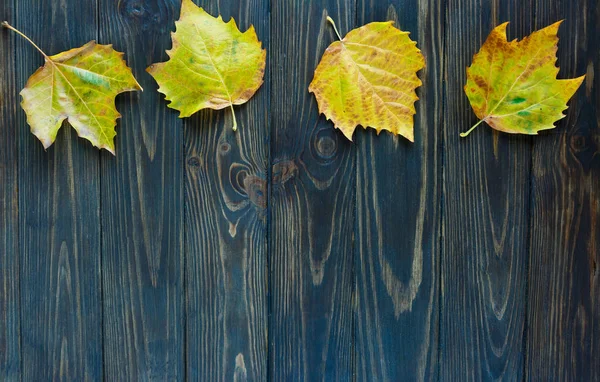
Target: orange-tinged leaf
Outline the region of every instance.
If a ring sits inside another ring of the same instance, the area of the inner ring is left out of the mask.
[[[215,18],[197,6],[190,0],[183,0],[180,19],[176,23],[176,32],[172,33],[173,48],[167,51],[169,61],[151,65],[147,70],[155,79],[159,85],[159,92],[163,93],[170,102],[168,106],[179,111],[181,118],[187,117],[204,108],[219,109],[230,107],[233,113],[233,105],[239,105],[248,101],[262,84],[266,62],[266,51],[261,46],[253,26],[243,33],[239,31],[233,18],[228,23],[224,23],[221,17]],[[233,130],[237,129],[237,123],[233,114],[234,123]]]
[[[116,121],[120,116],[113,101],[120,92],[142,90],[122,57],[123,53],[115,51],[111,45],[100,45],[92,41],[80,47],[51,56],[48,56],[27,37],[4,21],[3,26],[16,32],[25,38],[44,55],[45,65],[37,70],[28,80],[25,88],[21,91],[22,101],[21,105],[25,112],[32,132],[43,144],[46,149],[54,142],[64,120],[68,118],[68,122],[77,132],[79,136],[88,140],[96,147],[115,153],[114,141]]]
[[[473,109],[480,121],[461,136],[466,137],[475,127],[484,122],[497,130],[509,133],[536,134],[541,130],[555,128],[554,123],[564,117],[563,111],[567,109],[566,104],[581,84],[585,76],[573,79],[557,80],[559,68],[555,66],[558,38],[557,34],[561,21],[528,35],[524,40],[507,42],[506,30],[508,23],[501,24],[492,31],[479,52],[474,56],[472,65],[467,69],[467,82],[464,88]]]
[[[426,66],[424,57],[416,47],[416,43],[409,38],[409,34],[394,27],[392,21],[370,23],[351,31],[343,38],[331,44],[326,50],[315,72],[314,78],[308,89],[315,95],[320,112],[333,122],[335,127],[340,129],[350,141],[357,125],[374,128],[378,133],[384,130],[404,136],[412,142],[414,138],[413,117],[415,113],[414,103],[418,98],[414,90],[422,84],[416,73]],[[332,20],[328,17],[329,21],[335,26]]]

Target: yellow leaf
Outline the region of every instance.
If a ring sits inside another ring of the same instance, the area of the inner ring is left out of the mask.
[[[263,48],[252,25],[244,34],[239,31],[233,18],[227,23],[223,22],[221,16],[214,18],[189,0],[183,0],[180,19],[176,23],[176,32],[172,34],[173,48],[167,51],[170,59],[166,62],[151,65],[147,70],[155,79],[160,86],[158,90],[165,95],[167,100],[171,101],[168,106],[179,111],[181,118],[187,117],[204,108],[219,109],[230,107],[233,112],[233,106],[245,103],[254,95],[263,82],[266,59],[266,52]],[[238,127],[233,113],[234,125],[233,130]]]
[[[114,99],[119,93],[141,89],[122,57],[123,53],[116,52],[111,45],[99,45],[92,41],[79,48],[73,49],[49,57],[26,36],[4,21],[3,26],[14,31],[26,39],[44,55],[45,65],[37,70],[28,80],[26,86],[21,92],[23,100],[21,105],[25,112],[32,132],[43,144],[46,149],[55,141],[57,133],[66,118],[80,136],[88,140],[96,147],[115,153],[114,141],[116,121],[120,116],[114,105]]]
[[[497,130],[509,133],[536,134],[541,130],[555,128],[554,123],[564,117],[563,111],[567,109],[566,103],[580,86],[585,76],[574,79],[556,80],[559,69],[555,66],[558,38],[557,34],[561,21],[528,35],[521,41],[507,41],[506,30],[508,23],[501,24],[492,31],[479,52],[474,56],[472,65],[467,70],[467,82],[464,88],[473,109],[480,121],[465,133],[461,133],[462,138],[466,136],[483,121]]]
[[[335,127],[341,129],[344,135],[350,140],[357,125],[375,128],[379,134],[383,129],[404,136],[412,142],[414,138],[413,117],[415,113],[414,103],[418,98],[414,90],[422,84],[416,73],[425,66],[424,57],[416,47],[416,43],[409,38],[409,34],[392,26],[393,22],[374,22],[351,31],[342,39],[338,32],[332,19],[328,17],[328,21],[332,24],[340,40],[333,43],[327,48],[315,72],[314,78],[308,89],[316,96],[320,112],[333,122]]]

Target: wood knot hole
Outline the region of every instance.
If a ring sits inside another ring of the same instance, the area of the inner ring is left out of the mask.
[[[336,137],[334,129],[323,129],[318,131],[314,140],[313,150],[313,156],[322,160],[328,161],[336,155],[338,146]]]
[[[231,146],[229,143],[225,142],[219,146],[219,150],[221,154],[226,154],[231,150]]]
[[[587,141],[585,136],[578,134],[571,136],[570,143],[571,149],[575,152],[579,152],[585,150],[587,146]]]
[[[196,168],[199,168],[201,165],[200,159],[197,157],[190,157],[187,162],[188,166]]]
[[[317,153],[322,157],[326,158],[330,158],[335,155],[337,149],[337,145],[334,139],[328,136],[320,137],[317,141]]]
[[[142,3],[138,1],[130,1],[128,2],[124,2],[124,10],[127,16],[132,17],[139,18],[143,16],[145,12],[144,7]]]
[[[243,180],[244,188],[251,202],[256,206],[261,209],[266,209],[267,205],[266,200],[266,193],[267,185],[265,180],[259,177],[252,175],[248,175]]]

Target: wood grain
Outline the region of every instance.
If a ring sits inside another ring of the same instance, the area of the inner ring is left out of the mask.
[[[185,183],[185,216],[187,344],[186,355],[187,376],[191,380],[234,381],[263,381],[267,379],[267,242],[268,170],[269,100],[269,71],[264,84],[247,104],[234,108],[239,127],[237,133],[232,130],[233,121],[230,109],[201,111],[185,121],[186,178]],[[269,4],[267,0],[212,1],[199,3],[204,9],[215,17],[220,14],[226,22],[233,16],[241,32],[247,30],[253,24],[264,48],[269,48]]]
[[[100,288],[100,224],[99,153],[87,141],[77,138],[74,130],[65,122],[54,144],[45,152],[41,144],[29,131],[24,112],[18,110],[17,115],[19,186],[19,244],[22,345],[22,379],[27,381],[40,380],[97,380],[102,378],[102,344]],[[29,36],[49,55],[80,46],[96,38],[97,12],[94,1],[71,3],[68,7],[58,2],[41,2],[33,0],[20,0],[16,2],[13,24]],[[27,41],[18,38],[15,45],[17,69],[14,93],[10,97],[19,100],[16,94],[25,84],[28,77],[44,62],[42,56]]]
[[[523,336],[525,311],[528,250],[528,216],[530,191],[529,180],[531,161],[531,137],[498,133],[484,124],[466,138],[460,138],[458,134],[478,122],[462,89],[465,82],[467,67],[493,27],[507,20],[511,21],[508,30],[509,40],[523,37],[532,32],[531,1],[448,0],[446,14],[447,29],[446,38],[446,93],[447,111],[444,126],[444,207],[441,267],[440,375],[443,380],[521,380],[523,371]]]
[[[15,82],[15,41],[18,36],[10,33],[0,33],[0,51],[5,53],[0,56],[0,215],[0,380],[19,380],[21,375],[20,329],[19,273],[18,206],[17,125],[16,121],[18,92]],[[8,20],[14,20],[14,1],[5,1],[0,4],[0,15]]]
[[[437,376],[438,337],[439,243],[441,220],[441,124],[443,120],[443,82],[434,80],[441,77],[443,71],[444,1],[390,1],[358,0],[358,26],[374,21],[394,20],[396,27],[409,32],[426,58],[427,68],[418,74],[425,85],[417,90],[420,100],[416,103],[415,136],[414,144],[401,137],[383,133],[378,136],[374,130],[358,130],[355,134],[359,152],[357,158],[357,233],[356,284],[357,295],[356,320],[356,377],[362,381],[436,380]]]
[[[141,2],[134,0],[99,0],[100,42],[112,42],[117,50],[126,52],[127,62],[145,91],[123,95],[118,98],[117,106],[123,116],[119,123],[116,141],[116,157],[102,153],[102,225],[105,376],[107,380],[178,380],[184,377],[183,239],[183,138],[182,125],[175,112],[167,108],[154,80],[145,71],[146,66],[166,59],[165,50],[171,46],[169,32],[178,16],[179,0],[153,0]]]
[[[270,302],[269,342],[269,376],[272,381],[331,380],[339,381],[350,380],[353,374],[352,346],[353,328],[352,296],[353,286],[353,240],[355,197],[355,152],[352,144],[323,117],[319,115],[314,97],[307,90],[315,69],[326,47],[336,39],[333,29],[325,20],[328,13],[342,32],[353,28],[355,0],[327,1],[276,0],[271,2],[272,37],[269,52],[272,79],[271,94],[271,218],[269,242]]]
[[[572,99],[566,112],[567,117],[559,122],[556,129],[535,140],[533,154],[530,256],[529,269],[529,305],[527,313],[527,355],[526,380],[600,381],[600,246],[600,85],[600,51],[597,46],[600,39],[600,5],[595,1],[586,0],[568,1],[545,1],[537,0],[535,4],[535,29],[540,28],[560,19],[565,19],[559,32],[558,64],[561,68],[559,78],[572,78],[586,73],[586,79],[577,93]]]
[[[265,83],[248,103],[236,108],[239,130],[232,133],[230,110],[204,111],[180,121],[145,70],[149,64],[166,60],[174,22],[179,16],[180,0],[125,0],[61,1],[7,0],[0,3],[0,16],[30,36],[50,55],[95,40],[126,52],[125,58],[146,91],[118,96],[117,156],[100,153],[65,124],[48,152],[30,132],[17,95],[31,73],[44,63],[41,55],[24,40],[7,30],[0,35],[0,380],[170,380],[247,381],[549,380],[600,381],[600,85],[600,6],[596,0],[212,0],[196,2],[212,13],[235,18],[242,31],[253,24],[268,53]],[[415,143],[358,128],[352,144],[321,115],[307,89],[322,53],[337,38],[325,18],[329,13],[342,33],[369,22],[393,19],[416,40],[427,61],[418,94]],[[483,124],[465,140],[457,136],[477,121],[462,90],[468,65],[493,27],[509,20],[508,39],[519,38],[562,18],[559,49],[560,78],[588,75],[557,128],[535,137],[501,134]]]

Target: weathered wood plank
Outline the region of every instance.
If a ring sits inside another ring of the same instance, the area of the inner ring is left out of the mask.
[[[556,129],[535,139],[533,155],[531,228],[529,275],[529,303],[527,315],[527,355],[526,380],[600,381],[600,125],[600,51],[597,44],[600,39],[600,6],[597,1],[583,0],[537,0],[535,4],[535,30],[561,19],[565,19],[559,32],[560,41],[558,54],[559,78],[572,78],[587,73],[587,79],[570,102],[567,117],[559,122]]]
[[[102,378],[102,356],[100,283],[99,153],[87,141],[77,138],[74,130],[65,122],[54,144],[46,153],[41,144],[29,131],[24,111],[17,110],[17,124],[18,136],[20,277],[22,325],[22,380],[98,380]],[[70,1],[68,5],[57,2],[41,2],[34,0],[20,0],[16,2],[14,24],[33,39],[49,55],[80,46],[97,37],[97,13],[95,1],[85,2]],[[18,39],[15,48],[18,67],[13,98],[25,84],[28,76],[44,63],[43,57],[23,39]]]
[[[0,245],[0,380],[19,380],[21,375],[20,324],[19,278],[18,204],[17,153],[17,126],[18,90],[15,84],[16,69],[15,64],[15,40],[20,37],[6,31],[0,34],[0,65]],[[0,16],[12,22],[14,18],[14,1],[5,1],[0,4]]]
[[[448,0],[446,15],[446,95],[447,109],[444,127],[444,143],[445,149],[444,186],[443,251],[441,262],[441,315],[440,338],[441,344],[440,373],[443,380],[521,380],[524,360],[523,337],[526,296],[529,189],[529,178],[531,162],[531,137],[498,133],[484,124],[466,138],[460,138],[459,133],[466,130],[477,121],[463,91],[466,75],[466,68],[493,28],[504,21],[511,21],[508,30],[509,40],[530,34],[533,18],[530,1]]]
[[[416,105],[415,140],[414,144],[401,137],[383,133],[378,136],[374,130],[357,130],[355,137],[359,150],[357,161],[357,229],[356,288],[357,292],[356,323],[356,377],[361,381],[435,380],[437,376],[440,230],[441,222],[441,124],[443,120],[443,83],[441,79],[443,71],[444,1],[394,0],[390,1],[358,0],[358,26],[374,21],[394,20],[396,27],[409,32],[426,58],[427,68],[418,74],[425,85],[417,91],[420,98]]]
[[[120,96],[117,103],[123,117],[119,122],[115,157],[103,152],[101,163],[102,187],[102,199],[105,375],[107,380],[178,380],[184,377],[183,298],[183,136],[182,125],[174,111],[167,108],[163,98],[156,90],[157,85],[144,69],[152,63],[166,60],[167,56],[164,51],[170,47],[170,31],[179,11],[179,0],[154,0],[141,2],[132,0],[99,0],[100,42],[112,42],[117,50],[126,52],[127,61],[145,91]]]
[[[353,373],[352,348],[353,326],[352,298],[353,284],[353,240],[355,193],[355,154],[352,144],[323,117],[319,116],[315,99],[307,90],[315,69],[326,47],[338,38],[326,20],[327,13],[335,19],[340,30],[347,31],[354,27],[355,0],[324,0],[308,2],[296,0],[277,0],[271,2],[272,37],[269,54],[272,77],[270,118],[272,136],[271,219],[269,240],[270,304],[269,343],[270,348],[269,365],[270,379],[274,381],[327,380],[351,380]]]
[[[263,381],[267,379],[267,249],[267,181],[269,150],[268,142],[269,126],[269,84],[267,71],[265,83],[248,103],[235,109],[239,130],[232,132],[232,118],[230,109],[215,111],[203,111],[185,120],[186,175],[185,184],[186,301],[187,375],[190,380],[235,381]],[[269,3],[265,0],[243,0],[221,1],[198,2],[208,12],[215,16],[220,14],[225,21],[234,18],[240,30],[244,31],[253,24],[264,47],[268,49],[269,35]]]

